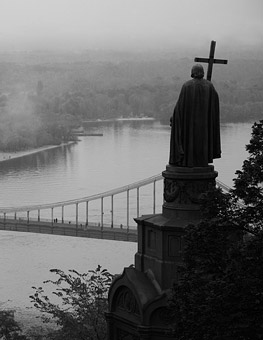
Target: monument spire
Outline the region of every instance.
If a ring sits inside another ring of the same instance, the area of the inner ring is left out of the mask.
[[[109,310],[106,314],[109,340],[131,339],[135,340],[156,339],[170,340],[175,339],[176,331],[173,318],[168,307],[168,302],[170,289],[180,278],[180,268],[184,263],[184,246],[186,229],[189,224],[196,225],[202,220],[201,204],[205,193],[216,186],[215,178],[218,174],[210,163],[221,155],[220,140],[219,109],[219,99],[213,84],[203,78],[204,72],[201,66],[201,72],[192,72],[194,78],[186,82],[183,86],[173,115],[171,136],[170,159],[165,171],[163,171],[164,185],[162,213],[145,215],[136,218],[138,234],[138,249],[135,255],[135,266],[125,268],[122,274],[114,279],[109,291]],[[210,58],[198,58],[198,62],[209,62],[207,77],[211,79],[213,63],[227,63],[214,58],[215,42],[211,42]]]

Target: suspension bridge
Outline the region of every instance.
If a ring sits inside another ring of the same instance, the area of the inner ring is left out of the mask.
[[[77,199],[46,204],[16,207],[10,207],[0,208],[0,230],[6,230],[60,235],[80,237],[84,237],[135,242],[137,241],[137,228],[133,218],[141,216],[143,214],[150,214],[161,213],[162,209],[163,177],[161,173],[143,180],[118,188],[102,193]],[[231,189],[222,182],[217,181],[217,186],[227,192]]]

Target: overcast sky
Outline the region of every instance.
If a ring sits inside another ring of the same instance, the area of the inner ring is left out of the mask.
[[[114,48],[125,49],[131,47],[141,48],[146,47],[155,48],[176,47],[179,43],[183,43],[187,46],[206,43],[213,39],[221,43],[225,42],[256,43],[261,46],[263,42],[263,0],[0,0],[0,50],[7,50],[63,48],[64,49]]]

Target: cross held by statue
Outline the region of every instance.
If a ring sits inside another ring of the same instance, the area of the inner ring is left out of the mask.
[[[202,58],[196,57],[194,60],[195,62],[208,63],[207,76],[207,80],[211,81],[212,74],[213,64],[227,64],[228,60],[220,59],[214,59],[216,41],[211,41],[210,49],[209,58]]]

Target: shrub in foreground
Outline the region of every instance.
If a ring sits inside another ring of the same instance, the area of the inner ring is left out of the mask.
[[[58,329],[54,334],[53,339],[73,340],[102,339],[106,339],[106,323],[104,313],[107,309],[107,298],[108,290],[112,281],[113,275],[109,273],[107,269],[102,269],[99,264],[96,269],[88,271],[88,273],[81,274],[75,270],[70,270],[68,274],[61,270],[57,269],[53,269],[49,271],[59,276],[57,280],[50,280],[44,281],[44,284],[50,284],[56,288],[52,293],[53,301],[45,293],[44,288],[40,287],[32,287],[34,290],[34,294],[30,296],[31,301],[38,310],[44,314],[41,317],[44,323],[56,322]]]

